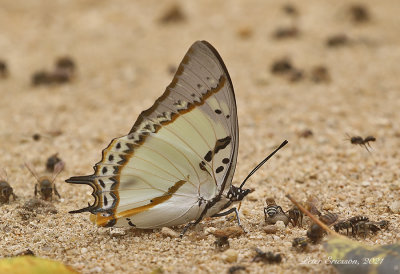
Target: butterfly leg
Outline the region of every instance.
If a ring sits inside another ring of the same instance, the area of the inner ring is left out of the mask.
[[[228,215],[234,212],[235,212],[236,216],[236,219],[239,226],[240,227],[245,231],[245,230],[241,224],[238,210],[236,207],[234,207],[224,212],[218,213],[211,216],[214,217],[220,217]]]
[[[34,195],[37,196],[37,191],[38,193],[37,188],[37,184],[35,184],[35,186]]]
[[[180,238],[182,238],[186,232],[191,226],[195,226],[198,222],[197,221],[195,222],[191,222],[186,225],[185,226],[180,234]]]

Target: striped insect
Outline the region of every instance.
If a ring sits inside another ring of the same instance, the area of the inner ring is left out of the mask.
[[[54,170],[52,177],[44,176],[40,176],[40,178],[32,165],[28,163],[25,163],[26,168],[27,168],[36,180],[37,182],[35,185],[34,195],[36,196],[39,194],[41,198],[42,199],[47,201],[48,200],[52,200],[53,198],[53,193],[59,197],[60,199],[61,197],[57,190],[56,186],[54,182],[57,177],[64,167],[64,162],[60,162],[55,165]]]
[[[351,228],[352,235],[354,236],[355,230],[355,225],[360,222],[364,222],[369,221],[369,218],[365,216],[356,216],[352,217],[347,219],[348,220],[343,220],[338,222],[333,226],[335,231],[338,232],[341,230],[347,229],[346,230],[346,235],[349,235],[349,229]]]
[[[70,212],[75,213],[88,212],[92,213],[91,220],[99,226],[131,226],[139,228],[157,228],[187,224],[183,230],[181,236],[190,227],[196,225],[205,217],[217,217],[235,213],[238,224],[241,225],[237,207],[231,207],[234,203],[239,202],[250,193],[250,189],[243,189],[244,185],[253,173],[258,169],[274,154],[288,142],[286,141],[252,170],[239,187],[231,185],[237,159],[239,138],[236,102],[232,83],[226,67],[216,49],[206,41],[198,41],[192,45],[180,64],[172,81],[162,96],[157,99],[152,107],[142,112],[128,134],[113,140],[103,152],[101,161],[94,166],[94,174],[86,176],[75,176],[65,181],[69,183],[90,185],[93,189],[94,202],[87,207]]]
[[[278,206],[273,198],[268,198],[266,199],[267,207],[264,207],[264,212],[265,222],[268,224],[274,224],[278,221],[283,221],[286,226],[289,222],[289,218],[285,213],[281,207],[282,206]]]

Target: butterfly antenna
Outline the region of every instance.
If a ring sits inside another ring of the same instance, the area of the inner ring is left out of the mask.
[[[263,165],[278,151],[288,143],[288,142],[286,139],[282,144],[269,155],[254,168],[247,176],[241,184],[239,188],[240,189],[241,189],[249,178]]]

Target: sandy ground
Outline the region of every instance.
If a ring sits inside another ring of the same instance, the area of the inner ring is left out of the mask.
[[[163,270],[168,273],[220,273],[235,265],[244,265],[249,273],[317,272],[334,273],[334,268],[328,264],[299,264],[307,258],[325,260],[327,256],[321,245],[311,246],[310,252],[300,253],[291,248],[292,239],[305,234],[305,229],[289,227],[270,236],[263,231],[265,198],[272,197],[287,211],[292,205],[284,196],[289,192],[300,201],[311,195],[318,197],[322,207],[345,217],[364,214],[372,220],[390,220],[389,229],[367,237],[363,242],[373,245],[400,242],[400,216],[390,211],[389,206],[399,198],[400,92],[400,6],[397,0],[361,1],[370,10],[371,20],[364,23],[353,23],[348,13],[349,1],[302,1],[296,17],[284,13],[282,1],[176,1],[185,18],[179,22],[163,23],[159,20],[176,3],[171,1],[52,1],[13,1],[1,0],[0,5],[0,58],[8,63],[9,77],[0,80],[0,167],[7,170],[9,181],[19,199],[0,206],[1,222],[0,256],[10,256],[26,249],[32,250],[36,255],[61,261],[84,273],[146,273]],[[233,183],[237,185],[260,160],[285,139],[290,143],[248,182],[248,186],[255,189],[242,204],[241,217],[248,234],[230,240],[230,246],[238,255],[237,262],[227,262],[213,244],[215,238],[209,231],[236,225],[227,218],[207,219],[181,239],[166,237],[159,230],[149,231],[98,228],[89,223],[89,213],[72,215],[67,212],[85,206],[90,198],[90,187],[68,185],[62,181],[74,175],[91,174],[93,164],[100,160],[101,152],[112,138],[126,134],[140,112],[151,105],[172,79],[171,68],[176,67],[188,48],[195,40],[207,40],[217,48],[226,63],[235,87],[240,129],[240,141],[238,162]],[[55,182],[62,197],[30,213],[23,206],[33,195],[35,181],[23,164],[29,161],[42,175],[47,157],[57,152],[66,163],[65,169]],[[77,75],[71,83],[37,87],[30,85],[31,74],[41,69],[51,69],[57,57],[70,55],[77,64]],[[303,71],[303,78],[295,82],[271,73],[272,62],[287,56],[295,67]],[[282,263],[275,265],[251,262],[254,255],[254,247],[282,254]],[[376,136],[370,153],[363,147],[349,144],[348,135]],[[277,28],[296,25],[300,31],[297,37],[276,40],[272,35]],[[311,70],[318,65],[326,66],[331,81],[317,83],[311,80]],[[350,41],[342,46],[326,47],[326,41],[330,36],[345,33]],[[314,134],[306,139],[300,135],[307,128]],[[38,142],[31,139],[35,132],[43,137]]]

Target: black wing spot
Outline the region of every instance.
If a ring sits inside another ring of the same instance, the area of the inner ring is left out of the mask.
[[[219,173],[223,171],[224,169],[224,167],[223,166],[219,166],[216,170],[216,173]]]
[[[226,115],[226,118],[229,119],[230,117],[230,115]]]
[[[218,151],[225,148],[229,145],[231,141],[231,137],[229,136],[226,137],[222,139],[217,140],[214,150],[214,154],[218,153]]]
[[[197,96],[193,93],[190,95],[193,97]]]
[[[102,173],[105,174],[107,173],[107,167],[103,167],[102,169]]]
[[[121,148],[121,144],[119,143],[117,143],[116,148],[116,149],[120,149]]]
[[[111,163],[114,159],[114,156],[112,154],[110,155],[109,155],[108,159]]]
[[[207,162],[210,162],[212,159],[212,151],[208,151],[204,158]]]
[[[201,170],[206,171],[205,164],[203,160],[200,164],[199,162],[199,166]]]
[[[135,223],[134,225],[129,219],[128,224],[131,226],[136,227]]]
[[[218,109],[217,110],[216,108],[215,113],[220,114],[222,113],[222,111]]]
[[[231,161],[227,158],[225,158],[221,161],[225,164],[227,164]]]
[[[153,200],[150,200],[150,203],[153,203]]]
[[[105,188],[105,184],[103,180],[100,179],[98,180],[100,185],[101,185],[102,188]]]
[[[108,200],[106,196],[103,196],[104,204],[106,207],[108,204]]]
[[[198,89],[199,88],[202,88],[202,85],[201,84],[197,84]]]

